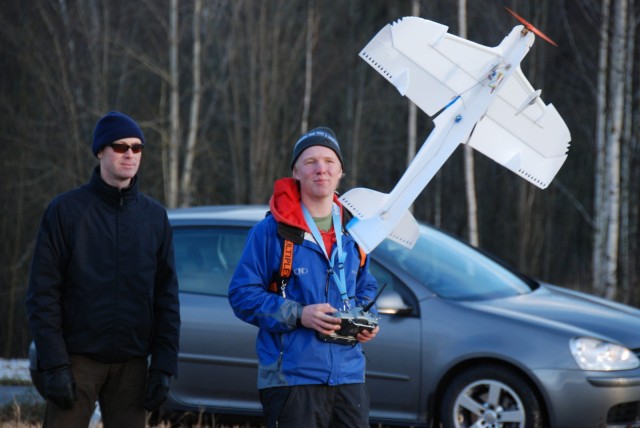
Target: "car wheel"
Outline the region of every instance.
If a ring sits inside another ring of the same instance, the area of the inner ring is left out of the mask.
[[[443,428],[489,427],[494,428],[541,428],[545,426],[544,419],[539,401],[532,388],[521,375],[509,368],[492,365],[482,365],[465,370],[454,377],[446,388],[444,392],[440,409],[440,421]]]

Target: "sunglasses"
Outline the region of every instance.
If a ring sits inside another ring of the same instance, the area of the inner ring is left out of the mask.
[[[144,144],[139,144],[129,145],[122,143],[110,143],[109,145],[113,150],[114,152],[122,154],[126,153],[130,148],[133,154],[141,153],[144,147]]]

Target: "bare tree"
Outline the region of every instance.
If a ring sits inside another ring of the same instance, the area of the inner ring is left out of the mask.
[[[189,127],[181,181],[180,186],[180,193],[181,207],[191,206],[193,188],[192,187],[193,164],[194,162],[199,125],[199,121],[200,105],[202,96],[201,67],[202,60],[201,55],[201,45],[200,34],[202,6],[202,0],[194,0],[193,27],[193,61],[192,65],[193,81],[193,88],[191,101]]]
[[[637,236],[638,207],[637,192],[631,191],[635,183],[632,172],[633,147],[637,144],[637,136],[634,131],[634,126],[637,122],[637,112],[633,112],[634,96],[638,95],[629,89],[625,94],[624,107],[624,128],[622,132],[621,163],[621,193],[620,197],[621,203],[620,265],[620,300],[626,303],[630,303],[633,295],[634,274],[633,269],[634,264],[635,244],[633,237]],[[627,17],[626,57],[625,84],[627,88],[634,88],[633,76],[636,71],[634,58],[636,30],[634,2],[629,2]]]
[[[307,132],[309,128],[309,118],[312,93],[313,69],[313,50],[315,43],[315,29],[317,25],[315,17],[315,4],[314,0],[309,0],[307,4],[307,19],[306,36],[305,59],[305,85],[303,99],[303,106],[300,133],[303,134]]]
[[[417,121],[418,109],[415,103],[408,99],[407,101],[409,110],[408,114],[407,137],[407,157],[406,162],[408,166],[411,163],[415,156],[417,149]],[[420,16],[420,0],[412,0],[411,13],[412,16]],[[413,212],[413,206],[409,208]]]
[[[618,268],[620,225],[620,157],[622,132],[623,127],[626,73],[625,74],[626,50],[627,0],[615,0],[614,5],[614,28],[612,42],[611,67],[609,67],[609,113],[606,156],[606,191],[609,202],[606,243],[606,261],[605,265],[606,277],[604,296],[612,300],[616,295],[618,287]]]
[[[174,209],[178,204],[178,190],[180,143],[180,126],[179,63],[178,59],[179,51],[179,40],[178,27],[179,17],[178,0],[171,0],[169,12],[169,59],[170,117],[169,123],[170,129],[168,145],[168,185],[165,186],[167,194],[166,195],[167,206]]]
[[[596,111],[596,135],[594,187],[594,225],[592,255],[593,291],[603,294],[606,281],[606,272],[604,264],[607,216],[609,210],[607,206],[608,201],[605,197],[605,167],[606,157],[605,144],[607,108],[607,71],[609,60],[609,32],[610,0],[603,0],[601,6],[601,19],[600,23],[597,76]]]
[[[464,165],[465,191],[467,207],[467,216],[468,238],[470,244],[474,246],[479,246],[478,211],[475,178],[475,170],[473,149],[469,146],[465,144],[464,149]],[[458,0],[458,25],[460,37],[467,38],[467,4],[466,0]]]
[[[70,129],[70,141],[76,146],[70,151],[70,155],[65,158],[66,165],[63,169],[66,173],[81,176],[86,175],[86,169],[84,165],[85,158],[82,148],[78,146],[83,139],[79,127],[79,121],[78,105],[83,105],[81,86],[74,83],[79,80],[77,62],[77,55],[75,51],[75,43],[70,34],[72,26],[77,25],[70,22],[66,1],[58,0],[57,8],[53,12],[41,2],[36,3],[37,10],[50,35],[55,55],[52,59],[60,72],[57,76],[48,76],[46,80],[55,79],[51,83],[51,87],[62,100],[61,104]]]
[[[594,278],[594,291],[608,298],[615,298],[618,292],[619,278],[618,268],[621,245],[621,173],[621,155],[625,115],[628,53],[627,46],[628,35],[627,20],[628,0],[614,0],[613,7],[611,42],[602,47],[599,73],[606,73],[599,76],[598,100],[599,104],[598,115],[596,181],[596,189],[594,210],[596,219],[596,228],[594,232],[593,264]],[[602,23],[601,36],[608,40],[608,24]],[[608,2],[604,2],[602,16],[608,18]]]
[[[301,15],[307,18],[306,10],[293,3],[280,1],[255,3],[238,1],[232,3],[233,12],[231,16],[227,50],[229,59],[227,74],[230,82],[224,90],[223,101],[225,113],[230,119],[228,129],[234,184],[237,191],[233,196],[236,202],[263,202],[271,192],[273,179],[287,170],[291,142],[298,134],[302,112],[300,96],[304,86],[304,62],[296,59],[305,57],[306,31],[302,31]],[[299,96],[293,97],[287,96],[288,91]]]

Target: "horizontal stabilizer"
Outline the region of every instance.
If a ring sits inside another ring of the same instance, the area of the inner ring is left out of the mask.
[[[387,194],[364,188],[355,188],[342,195],[339,201],[355,216],[346,226],[348,232],[365,252],[369,253],[385,239],[389,238],[400,244],[409,248],[413,247],[419,235],[419,225],[411,213],[405,209],[404,213],[395,213],[391,211],[382,214],[381,210],[388,198]]]
[[[354,217],[361,219],[371,217],[377,214],[385,203],[388,194],[365,188],[353,188],[340,197],[340,201],[344,207],[350,211]]]
[[[390,234],[389,238],[401,245],[402,245],[410,249],[414,246],[419,236],[419,224],[409,211],[406,210],[400,221]]]

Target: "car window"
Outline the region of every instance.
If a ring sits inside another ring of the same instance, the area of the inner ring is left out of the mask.
[[[381,295],[392,292],[398,293],[406,305],[410,306],[413,310],[411,315],[418,316],[418,312],[419,306],[416,298],[406,285],[404,285],[400,279],[390,271],[374,260],[371,260],[369,267],[369,271],[376,279],[378,283],[378,290],[382,290]]]
[[[243,250],[248,232],[246,228],[196,227],[176,227],[174,231],[174,247],[177,271],[180,291],[222,296],[227,296],[229,283]]]
[[[459,300],[481,300],[512,296],[531,292],[530,286],[517,275],[493,260],[455,238],[433,229],[421,226],[420,237],[413,249],[408,249],[388,239],[383,242],[375,251],[382,257],[393,262],[398,268],[408,272],[437,295],[445,298]]]

